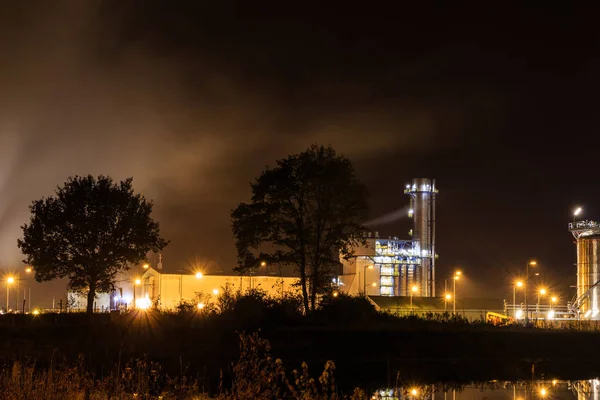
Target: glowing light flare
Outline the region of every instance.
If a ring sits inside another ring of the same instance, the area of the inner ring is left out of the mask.
[[[578,207],[573,211],[573,215],[575,216],[578,216],[582,211],[582,207]]]
[[[261,267],[265,267],[267,265],[266,261],[262,261],[260,264]]]
[[[149,264],[144,264],[143,267],[145,269],[149,269]]]
[[[136,305],[135,305],[137,309],[144,310],[148,309],[151,305],[151,302],[149,298],[147,297],[143,297],[145,298],[137,299],[136,300]]]
[[[136,284],[134,285],[139,285],[141,284],[141,280],[139,279],[135,279],[134,283]]]
[[[9,284],[13,284],[15,282],[15,278],[13,277],[8,277],[7,279],[7,283]]]
[[[375,267],[372,265],[368,265],[367,269],[368,267],[368,269],[372,269]]]
[[[559,299],[555,296],[554,295],[551,299],[552,304],[553,303],[556,303],[558,300]]]
[[[372,287],[376,287],[377,285],[374,281],[371,285]]]
[[[546,293],[546,289],[542,288],[539,290],[539,294],[542,295],[546,295],[547,291]]]
[[[523,318],[523,311],[519,309],[515,312],[515,316],[518,320],[519,319]]]
[[[548,393],[547,389],[542,387],[539,392],[540,394],[540,396],[545,397]]]
[[[418,292],[419,288],[416,286],[412,286],[411,289],[412,292],[414,293]]]
[[[198,280],[199,279],[203,278],[203,274],[200,272],[196,272],[195,276]]]
[[[27,273],[31,273],[33,271],[31,267],[29,267],[25,269],[26,274]]]
[[[205,304],[201,302],[197,304],[197,308],[199,309],[203,309],[205,306]]]
[[[219,290],[217,289],[213,289],[213,294],[218,295],[219,294]]]
[[[521,287],[523,286],[523,282],[521,281],[517,281],[516,284],[517,287]]]
[[[333,292],[333,297],[338,297],[339,293],[336,291]]]
[[[411,393],[414,397],[415,396],[418,394],[418,390],[415,388],[414,387],[411,391]]]
[[[531,266],[535,266],[537,265],[537,261],[533,260],[532,260],[527,263]]]
[[[33,316],[34,315],[38,315],[40,314],[40,310],[36,309],[32,311]]]
[[[554,310],[550,310],[547,315],[547,318],[550,320],[554,319],[555,315],[555,311]]]
[[[452,295],[450,293],[446,293],[448,294],[445,294],[445,298],[446,300],[450,300],[452,299]]]

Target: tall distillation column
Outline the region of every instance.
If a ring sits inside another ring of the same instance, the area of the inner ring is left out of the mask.
[[[577,298],[573,306],[578,310],[581,317],[587,319],[600,320],[600,223],[586,220],[569,223],[569,230],[576,239],[577,251]]]
[[[416,276],[416,280],[420,286],[421,296],[427,297],[431,297],[435,296],[435,199],[437,192],[435,185],[435,181],[427,178],[415,178],[405,191],[411,198],[412,211],[414,228],[413,229],[414,253],[420,257],[420,264]]]

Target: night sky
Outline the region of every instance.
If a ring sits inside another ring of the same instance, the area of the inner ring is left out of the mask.
[[[567,301],[573,295],[575,251],[567,226],[574,206],[582,205],[585,218],[600,218],[600,190],[598,183],[600,34],[598,9],[519,8],[506,5],[494,9],[437,7],[407,8],[343,3],[343,7],[291,6],[289,2],[180,1],[7,1],[0,1],[0,266],[13,271],[21,268],[16,241],[32,200],[49,194],[73,174],[108,174],[119,180],[133,175],[135,188],[155,201],[155,216],[171,243],[163,256],[166,270],[175,271],[198,261],[214,271],[234,267],[235,259],[228,212],[250,196],[249,184],[264,166],[315,143],[330,144],[353,161],[360,177],[370,188],[373,219],[407,207],[404,185],[415,177],[435,177],[439,189],[437,231],[439,278],[459,266],[467,278],[459,289],[466,295],[511,298],[510,281],[532,257],[538,259],[542,282]],[[372,228],[382,234],[408,238],[409,220],[405,217]],[[64,282],[34,286],[35,299],[61,295]]]

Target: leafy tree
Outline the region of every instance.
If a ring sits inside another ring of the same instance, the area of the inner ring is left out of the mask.
[[[243,273],[256,267],[263,261],[285,265],[293,265],[299,274],[305,312],[314,311],[317,296],[330,287],[335,265],[339,265],[339,256],[350,257],[354,247],[364,241],[362,233],[364,229],[361,223],[366,219],[368,212],[366,187],[357,179],[351,162],[346,158],[337,154],[333,148],[313,145],[305,151],[278,161],[276,168],[267,168],[255,182],[251,184],[252,196],[250,203],[241,203],[232,213],[232,226],[238,257],[238,272]]]
[[[70,177],[63,187],[57,188],[56,195],[34,201],[30,207],[31,214],[30,223],[22,226],[23,238],[18,240],[18,246],[26,257],[24,262],[33,267],[38,282],[68,277],[70,289],[87,294],[87,314],[92,313],[96,293],[113,291],[116,273],[129,269],[128,263],[135,264],[145,260],[148,252],[162,250],[168,243],[159,236],[159,225],[150,216],[153,204],[140,195],[133,192],[132,177],[115,184],[110,177],[89,175],[85,177]]]

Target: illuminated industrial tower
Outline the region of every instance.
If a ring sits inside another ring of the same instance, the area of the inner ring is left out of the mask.
[[[417,178],[412,180],[411,184],[407,186],[405,193],[411,197],[411,212],[413,218],[414,226],[412,234],[414,243],[414,254],[420,256],[420,264],[417,269],[415,276],[415,280],[420,285],[422,297],[431,297],[435,296],[435,199],[437,192],[435,185],[435,181],[427,178]]]
[[[572,307],[577,310],[582,318],[596,320],[600,320],[600,222],[584,220],[569,223],[569,230],[576,239],[577,249],[577,297]]]

